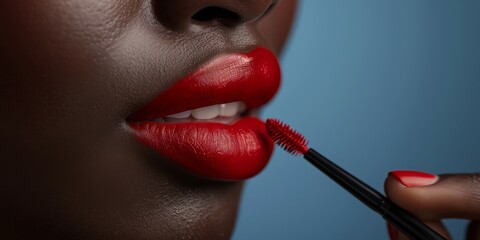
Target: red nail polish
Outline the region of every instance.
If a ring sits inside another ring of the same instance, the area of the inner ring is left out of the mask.
[[[390,240],[398,240],[399,236],[399,232],[393,225],[389,224],[387,224],[387,227],[390,238]]]
[[[407,187],[413,187],[426,186],[431,185],[438,181],[438,177],[439,176],[428,173],[415,171],[406,171],[404,170],[400,171],[393,171],[388,174],[393,177]]]

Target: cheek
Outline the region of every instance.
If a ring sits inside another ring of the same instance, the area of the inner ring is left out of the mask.
[[[118,41],[140,12],[142,1],[106,0],[87,0],[83,1],[75,0],[56,1],[52,0],[43,1],[5,1],[0,4],[0,26],[4,35],[0,41],[1,58],[0,75],[2,87],[1,99],[4,104],[0,110],[1,116],[7,115],[11,117],[17,116],[21,122],[42,126],[47,126],[68,117],[82,117],[76,113],[81,113],[82,116],[96,114],[92,109],[107,98],[112,102],[107,95],[113,91],[111,86],[114,80],[108,70],[116,67],[111,65],[110,56]],[[82,106],[89,106],[87,112],[82,112]]]
[[[207,234],[226,235],[232,230],[241,187],[237,184],[222,186],[205,186],[203,192],[197,183],[179,184],[186,181],[172,175],[170,168],[145,166],[143,157],[135,147],[122,125],[126,117],[139,105],[158,93],[161,88],[195,67],[199,59],[209,55],[196,51],[182,51],[189,43],[180,44],[167,35],[150,30],[142,4],[150,1],[103,0],[63,0],[17,1],[0,2],[0,28],[6,37],[0,37],[0,143],[0,157],[5,163],[0,170],[0,188],[9,193],[9,199],[1,198],[2,203],[7,202],[24,212],[11,212],[12,216],[39,217],[38,222],[74,228],[78,226],[92,226],[94,232],[124,226],[123,231],[135,231],[155,234],[168,232],[174,240],[185,234],[196,236],[206,235],[203,239],[215,239]],[[100,213],[104,218],[100,218],[94,213]],[[132,222],[133,226],[121,225]]]
[[[104,0],[100,1],[90,0],[81,1],[77,0],[68,0],[62,1],[47,0],[43,1],[9,1],[0,3],[0,22],[4,36],[2,40],[2,60],[7,64],[3,70],[9,70],[11,74],[7,76],[35,78],[31,81],[43,81],[47,84],[49,80],[57,82],[61,80],[66,81],[70,77],[89,71],[95,71],[95,66],[106,58],[107,54],[131,23],[139,14],[141,7],[140,1]]]

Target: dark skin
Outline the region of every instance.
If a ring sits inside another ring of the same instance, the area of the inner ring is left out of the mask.
[[[122,0],[47,0],[43,1],[3,1],[0,5],[1,50],[0,79],[0,136],[1,140],[0,151],[2,162],[0,185],[3,192],[0,201],[2,238],[15,239],[229,239],[234,226],[242,183],[213,182],[196,178],[178,168],[137,142],[126,124],[127,117],[162,91],[212,57],[225,52],[245,52],[257,46],[268,46],[278,52],[282,48],[292,21],[296,1],[247,0],[243,1],[195,0],[158,1]],[[207,7],[217,7],[229,12],[226,16],[214,12],[205,19],[191,19],[194,15]]]
[[[242,183],[212,182],[193,177],[134,140],[125,120],[132,113],[184,76],[212,57],[225,52],[245,52],[257,46],[267,46],[279,53],[287,37],[292,21],[296,4],[295,0],[272,1],[268,0],[161,0],[151,1],[129,0],[47,0],[38,1],[9,0],[0,2],[0,157],[2,164],[0,171],[0,239],[228,239],[233,231]],[[391,177],[386,180],[386,193],[394,201],[415,214],[444,235],[449,235],[441,223],[441,219],[454,217],[472,220],[467,233],[469,239],[480,239],[480,174],[440,175],[437,182],[428,186],[407,188]],[[218,14],[212,17],[192,19],[196,13],[209,6],[228,10],[230,14]],[[399,239],[408,239],[400,233]]]

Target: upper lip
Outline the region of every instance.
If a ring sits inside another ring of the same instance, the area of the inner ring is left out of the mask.
[[[165,123],[158,118],[169,118],[169,115],[207,106],[240,101],[246,104],[247,110],[259,107],[266,103],[274,96],[280,85],[280,67],[273,53],[264,48],[256,48],[248,53],[232,53],[219,55],[207,62],[192,73],[181,79],[146,105],[130,116],[129,123],[139,141],[169,159],[197,175],[211,179],[228,180],[242,180],[253,176],[262,170],[266,165],[271,156],[273,149],[273,144],[266,131],[265,124],[258,119],[251,117],[235,117],[230,119],[229,124],[225,124],[218,122],[189,121]]]
[[[176,113],[211,105],[237,101],[241,101],[245,103],[248,109],[258,108],[268,102],[276,93],[280,84],[280,68],[275,57],[269,50],[259,47],[247,54],[241,53],[230,53],[220,55],[207,62],[192,73],[182,79],[134,113],[127,119],[130,121],[142,121],[165,117],[165,116]]]

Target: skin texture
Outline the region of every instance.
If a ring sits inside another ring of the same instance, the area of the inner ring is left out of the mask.
[[[385,191],[388,197],[401,206],[414,214],[438,232],[450,240],[451,238],[448,231],[442,223],[442,219],[449,218],[454,218],[467,219],[471,221],[465,233],[465,239],[470,240],[475,240],[480,239],[480,174],[444,174],[438,176],[438,180],[433,183],[423,186],[407,187],[401,183],[398,179],[389,175],[385,182]],[[390,239],[408,240],[406,236],[392,229],[394,237]]]
[[[151,1],[129,0],[6,0],[0,2],[0,155],[3,164],[0,170],[0,239],[229,239],[234,225],[242,183],[215,182],[198,179],[182,171],[133,139],[125,120],[130,115],[165,89],[212,57],[225,52],[245,52],[257,46],[268,46],[278,53],[283,46],[294,16],[296,1],[238,0],[157,0]],[[387,195],[394,201],[415,214],[446,236],[448,231],[441,225],[441,219],[454,217],[473,220],[467,231],[468,239],[480,239],[480,179],[478,174],[439,175],[439,181],[429,186],[408,188],[389,176],[385,185]],[[209,6],[224,8],[234,13],[196,20],[191,18],[201,10]]]
[[[1,238],[12,239],[207,239],[229,239],[234,225],[242,183],[211,182],[190,176],[133,139],[124,119],[175,82],[212,57],[225,52],[245,52],[257,46],[267,46],[278,51],[282,48],[292,21],[296,3],[292,0],[277,1],[263,0],[224,1],[214,0],[160,0],[154,1],[126,0],[46,0],[40,1],[9,0],[0,2],[0,49],[2,53],[0,60],[0,156],[3,164],[0,170],[2,194],[0,200]],[[213,14],[199,18],[196,14],[206,7],[216,7],[229,10],[229,14]],[[282,16],[275,11],[287,13]],[[274,3],[278,6],[269,10]],[[267,10],[272,14],[265,17]]]

